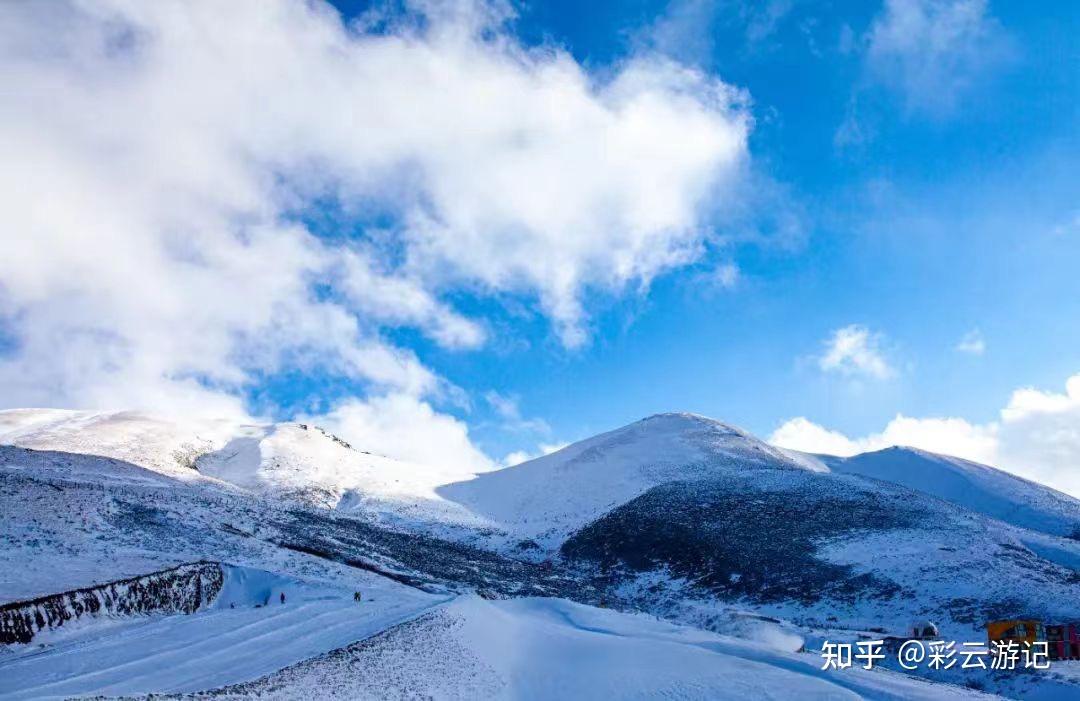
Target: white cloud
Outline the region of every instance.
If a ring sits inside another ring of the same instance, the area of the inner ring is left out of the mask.
[[[839,432],[830,430],[811,421],[804,417],[796,417],[785,422],[770,435],[768,441],[776,446],[813,453],[841,456],[850,456],[868,449]]]
[[[360,449],[421,464],[438,466],[448,472],[464,475],[492,469],[496,465],[471,442],[466,424],[458,419],[435,411],[430,404],[405,394],[392,394],[363,400],[352,399],[342,403],[327,414],[310,419]]]
[[[474,348],[483,344],[487,333],[480,324],[464,317],[436,299],[419,280],[378,271],[379,264],[370,256],[354,251],[343,251],[342,256],[343,272],[340,286],[354,311],[383,322],[417,326],[422,329],[441,345],[448,348]]]
[[[250,2],[89,0],[77,3],[5,3],[0,6],[0,150],[5,155],[0,177],[0,323],[13,342],[0,354],[0,402],[7,406],[121,407],[243,413],[243,390],[263,374],[289,367],[367,382],[375,395],[428,397],[447,385],[413,354],[386,341],[380,332],[385,326],[413,326],[448,348],[473,348],[486,340],[484,324],[459,313],[446,300],[452,291],[536,298],[568,346],[586,342],[583,294],[645,288],[653,277],[698,257],[705,239],[699,209],[725,200],[725,184],[738,177],[746,157],[749,122],[742,95],[720,81],[654,56],[636,55],[600,79],[559,49],[523,47],[492,20],[499,13],[484,4],[423,5],[430,14],[420,23],[384,16],[378,32],[344,25],[329,5],[298,0]],[[320,239],[303,225],[305,211],[329,201],[345,213],[341,231]],[[359,241],[347,236],[352,223],[375,220],[383,229]]]
[[[955,347],[955,351],[972,355],[983,355],[985,351],[986,347],[985,341],[981,333],[977,328],[965,334]]]
[[[747,23],[746,32],[747,40],[752,43],[763,41],[775,33],[781,21],[790,14],[795,4],[794,0],[768,0],[762,3],[743,5],[741,9]]]
[[[1029,388],[1017,389],[1000,413],[999,420],[977,425],[960,418],[916,418],[899,415],[887,424],[881,432],[853,439],[800,417],[785,422],[770,437],[770,442],[785,448],[839,455],[851,455],[898,445],[915,447],[996,466],[1080,497],[1080,373],[1068,379],[1064,394]]]
[[[731,290],[738,285],[742,277],[741,271],[737,264],[729,262],[718,263],[711,268],[698,273],[691,278],[692,285],[694,292],[708,295],[723,290]]]
[[[769,442],[782,447],[814,453],[848,456],[898,445],[916,447],[933,452],[943,453],[990,464],[997,456],[996,428],[979,426],[958,418],[915,418],[898,415],[881,432],[858,438],[852,439],[839,432],[827,429],[802,417],[788,420],[771,434]]]
[[[989,14],[986,0],[886,0],[883,11],[874,21],[867,35],[867,69],[873,79],[894,89],[902,95],[909,111],[939,116],[952,110],[967,90],[991,68],[1002,60],[1008,52],[1007,38],[995,19]]]
[[[518,433],[524,432],[550,436],[551,428],[547,422],[539,418],[525,418],[520,409],[518,397],[504,394],[492,390],[485,393],[484,399],[495,411],[502,421],[501,428]]]
[[[833,372],[850,377],[865,377],[881,380],[891,378],[895,373],[893,367],[888,363],[881,349],[882,336],[860,325],[850,325],[836,330],[825,343],[824,352],[816,360],[821,371]]]
[[[727,27],[736,27],[743,32],[746,49],[754,50],[761,44],[770,40],[795,8],[795,0],[768,0],[752,3],[734,3],[715,0],[671,0],[658,19],[649,27],[646,35],[640,39],[665,54],[688,62],[706,65],[715,60],[716,39]]]
[[[522,450],[511,452],[504,457],[500,464],[503,467],[508,467],[520,464],[557,451],[570,444],[563,442],[562,443],[542,444],[538,445],[536,450],[531,452]]]
[[[721,287],[730,289],[736,285],[740,278],[741,274],[738,266],[731,263],[725,263],[715,268],[710,277],[715,283]]]
[[[493,390],[485,392],[485,401],[504,419],[517,422],[521,420],[521,415],[517,397],[504,395]]]
[[[999,434],[999,452],[1002,463],[1036,480],[1055,485],[1080,496],[1080,373],[1067,380],[1064,393],[1048,392],[1030,388],[1021,389],[1014,392],[1007,406],[1002,410]]]

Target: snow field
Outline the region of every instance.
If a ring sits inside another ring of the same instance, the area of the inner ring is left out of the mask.
[[[119,695],[197,691],[258,678],[290,665],[357,641],[440,605],[442,599],[396,586],[363,589],[364,600],[357,604],[350,590],[245,568],[226,567],[226,582],[219,599],[208,610],[187,616],[140,617],[80,627],[77,631],[44,639],[46,645],[30,644],[0,658],[0,699],[35,699],[93,695]],[[287,596],[285,605],[278,601],[282,591]]]

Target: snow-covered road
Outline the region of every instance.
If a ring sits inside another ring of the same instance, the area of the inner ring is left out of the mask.
[[[278,580],[269,584],[270,604],[256,608],[251,601],[250,591],[225,590],[217,608],[192,615],[140,618],[94,624],[57,638],[44,648],[32,644],[0,658],[0,699],[52,698],[79,695],[118,695],[157,692],[195,691],[255,679],[295,663],[367,637],[440,605],[442,599],[399,588],[367,592],[367,599],[358,605],[352,599],[352,593],[341,589],[310,586],[293,580]],[[281,590],[287,592],[286,604],[278,603]]]

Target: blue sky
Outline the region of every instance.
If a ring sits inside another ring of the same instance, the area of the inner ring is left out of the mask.
[[[359,444],[400,457],[492,467],[662,411],[693,411],[737,424],[789,447],[848,453],[901,442],[980,459],[1080,492],[1080,213],[1077,4],[957,0],[882,0],[878,2],[563,2],[307,3],[285,0],[225,9],[213,2],[138,7],[96,0],[80,6],[7,6],[0,44],[12,106],[0,121],[11,166],[2,181],[6,257],[0,261],[0,392],[3,407],[132,408],[318,420]]]
[[[585,349],[560,349],[545,324],[508,321],[507,331],[522,340],[510,350],[445,353],[426,347],[423,358],[474,395],[490,389],[520,398],[521,411],[548,421],[554,438],[573,439],[659,411],[686,410],[722,418],[766,436],[787,418],[799,415],[858,436],[878,430],[897,414],[964,417],[979,422],[993,420],[1014,389],[1021,386],[1056,388],[1080,367],[1080,234],[1077,230],[1077,59],[1074,41],[1079,11],[1072,3],[989,3],[979,21],[993,28],[977,49],[995,57],[967,66],[949,95],[911,95],[868,74],[866,36],[885,10],[876,3],[658,3],[537,3],[523,9],[513,28],[527,41],[562,46],[599,72],[656,39],[658,27],[687,18],[662,48],[750,92],[755,123],[749,146],[760,175],[774,191],[761,205],[782,210],[794,232],[776,231],[775,212],[755,213],[759,236],[717,250],[715,259],[739,266],[738,281],[728,290],[702,284],[700,271],[709,261],[664,275],[642,296],[598,301],[593,338]],[[858,381],[822,373],[811,361],[834,328],[861,324],[884,337],[884,353],[898,374],[887,381]],[[837,140],[854,104],[868,134],[863,142],[845,146]],[[474,428],[481,444],[498,455],[517,439],[497,428]],[[987,348],[980,356],[954,350],[963,337],[977,329]]]

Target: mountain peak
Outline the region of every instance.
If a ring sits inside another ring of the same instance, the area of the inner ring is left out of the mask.
[[[1080,503],[1076,499],[1045,486],[988,465],[908,446],[892,446],[887,448],[844,458],[817,456],[831,471],[861,476],[893,483],[926,493],[976,512],[1032,530],[1057,535],[1069,535],[1075,531]]]
[[[743,429],[731,424],[699,414],[688,412],[665,412],[652,415],[624,427],[624,429],[639,428],[674,432],[685,431],[699,431],[703,430],[728,436],[736,436],[757,441],[755,436]]]
[[[740,428],[700,415],[683,412],[660,413],[573,444],[555,452],[517,465],[481,475],[475,480],[439,488],[440,496],[463,504],[495,522],[511,524],[524,535],[541,538],[541,531],[555,539],[590,521],[616,505],[627,502],[654,487],[674,482],[692,482],[757,469],[806,470],[791,458]]]

